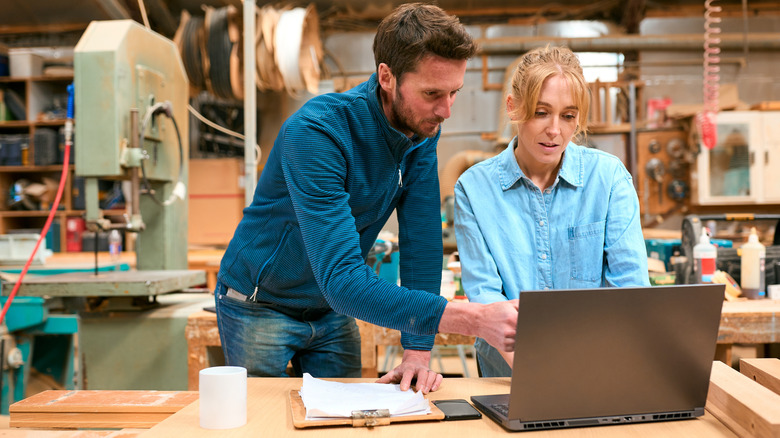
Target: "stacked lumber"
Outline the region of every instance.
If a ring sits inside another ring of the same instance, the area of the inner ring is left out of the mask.
[[[85,390],[48,390],[27,398],[10,406],[10,427],[61,429],[98,428],[150,428],[167,418],[198,399],[198,391]]]

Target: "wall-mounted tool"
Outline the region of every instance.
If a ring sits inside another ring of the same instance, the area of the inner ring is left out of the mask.
[[[681,202],[689,196],[689,188],[688,184],[684,181],[679,179],[673,179],[667,186],[667,195],[672,199],[677,202]]]
[[[651,158],[647,163],[645,168],[647,175],[651,178],[658,184],[659,204],[663,202],[663,178],[666,172],[665,165],[660,159],[656,158]]]

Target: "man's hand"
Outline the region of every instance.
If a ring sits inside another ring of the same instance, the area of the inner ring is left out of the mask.
[[[455,333],[480,337],[486,340],[490,345],[503,352],[512,352],[514,348],[515,337],[518,313],[518,306],[519,300],[504,301],[488,304],[449,302],[445,308],[439,327],[439,332],[446,333]]]
[[[480,326],[477,336],[481,337],[487,341],[488,343],[502,352],[513,352],[515,342],[518,312],[518,306],[519,300],[515,299],[510,301],[498,302],[486,305],[482,311],[484,318],[481,320],[487,323]]]
[[[428,366],[430,359],[430,351],[410,350],[405,350],[403,356],[401,364],[394,369],[390,371],[377,381],[377,383],[400,383],[401,390],[405,391],[409,389],[411,385],[412,379],[416,377],[416,388],[426,394],[429,392],[438,390],[443,379],[442,375],[432,370]]]

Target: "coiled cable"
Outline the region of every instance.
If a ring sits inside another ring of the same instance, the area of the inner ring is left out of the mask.
[[[228,8],[221,8],[212,12],[209,17],[209,28],[207,40],[209,63],[209,75],[211,83],[212,91],[216,96],[226,99],[234,99],[233,93],[230,80],[230,56],[233,44],[228,35]]]
[[[182,42],[182,60],[189,79],[192,86],[199,90],[203,89],[205,85],[204,78],[202,48],[204,44],[203,25],[204,21],[203,17],[192,16],[187,21],[183,29]]]
[[[719,109],[719,96],[720,48],[718,47],[720,30],[717,24],[721,22],[721,18],[713,15],[723,10],[721,7],[712,5],[713,0],[705,0],[704,47],[703,78],[703,110],[696,117],[702,143],[709,149],[713,149],[717,143],[717,133],[716,116]]]

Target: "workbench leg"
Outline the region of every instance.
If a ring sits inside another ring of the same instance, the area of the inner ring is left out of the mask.
[[[361,376],[364,378],[374,378],[378,377],[377,361],[377,345],[375,341],[375,333],[373,325],[363,321],[355,319],[360,332],[361,342]]]
[[[733,344],[716,344],[716,350],[714,359],[722,362],[729,366],[732,366],[732,348]]]
[[[188,342],[188,390],[193,391],[197,391],[199,388],[199,371],[209,367],[207,348],[205,345],[192,345]]]

